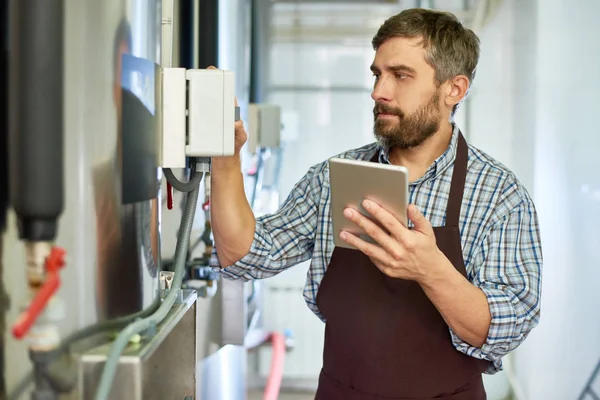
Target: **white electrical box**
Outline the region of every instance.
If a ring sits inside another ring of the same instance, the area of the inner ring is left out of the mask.
[[[183,68],[162,68],[162,120],[161,151],[161,167],[168,168],[184,168],[186,164],[186,157],[199,157],[230,156],[234,154],[236,109],[235,105],[234,76],[233,71],[213,70],[187,70]]]
[[[281,139],[281,109],[278,105],[264,104],[250,104],[248,110],[248,151],[255,154],[257,147],[279,147]]]
[[[188,125],[188,140],[186,150],[187,156],[201,157],[222,156],[229,156],[234,154],[235,122],[235,106],[234,75],[232,71],[212,70],[188,70],[186,74],[189,82]]]

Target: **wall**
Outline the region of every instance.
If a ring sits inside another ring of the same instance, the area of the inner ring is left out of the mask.
[[[598,154],[600,139],[597,133],[597,93],[600,88],[600,44],[597,39],[600,35],[597,16],[600,12],[600,3],[592,0],[586,1],[546,0],[538,2],[537,19],[537,66],[536,70],[537,108],[535,114],[535,135],[534,194],[540,216],[545,256],[545,267],[543,291],[543,322],[527,344],[515,357],[515,371],[526,399],[573,399],[577,397],[600,359],[600,293],[596,290],[600,279],[599,259],[600,239],[597,227],[600,223],[600,166]]]
[[[281,105],[285,113],[296,113],[298,117],[298,138],[286,144],[281,172],[279,194],[281,200],[285,199],[295,183],[303,176],[311,165],[324,161],[332,155],[372,141],[372,101],[370,97],[371,75],[368,67],[372,61],[372,50],[367,39],[362,45],[340,47],[336,44],[318,43],[275,43],[271,53],[271,77],[269,102]],[[309,386],[314,383],[321,367],[324,325],[307,307],[302,296],[308,263],[303,263],[263,283],[264,291],[264,321],[266,328],[279,330],[292,329],[296,342],[296,348],[286,356],[285,376],[288,381],[303,381]],[[270,359],[270,350],[261,351],[260,364],[262,375],[267,375]]]
[[[600,282],[599,255],[600,237],[596,228],[600,222],[600,173],[598,152],[600,144],[596,126],[597,93],[600,86],[600,74],[598,68],[600,45],[597,40],[600,30],[596,17],[600,11],[600,3],[593,0],[568,1],[564,0],[524,1],[512,0],[503,5],[504,16],[495,21],[504,28],[493,39],[491,32],[484,36],[494,47],[496,54],[494,65],[484,63],[478,78],[478,91],[474,93],[470,118],[472,142],[497,157],[515,171],[532,194],[538,210],[544,251],[544,266],[541,322],[528,339],[511,357],[510,367],[518,398],[530,400],[552,400],[577,399],[600,357],[600,296],[596,289]]]

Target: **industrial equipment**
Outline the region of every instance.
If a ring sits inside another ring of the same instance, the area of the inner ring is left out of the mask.
[[[248,152],[255,153],[258,148],[278,148],[281,144],[281,109],[279,106],[270,104],[249,104],[248,115]]]
[[[206,207],[196,214],[196,206],[208,206],[210,157],[233,155],[234,121],[241,117],[234,103],[236,76],[232,71],[180,67],[172,53],[183,53],[179,43],[198,43],[198,38],[183,37],[196,31],[181,17],[184,6],[197,13],[198,2],[162,0],[22,0],[10,2],[9,31],[2,38],[9,37],[9,94],[9,174],[1,174],[9,180],[10,212],[4,242],[4,277],[12,304],[5,321],[13,330],[1,346],[11,367],[2,370],[11,398],[54,399],[245,399],[245,341],[252,318],[248,316],[247,285],[219,280],[205,265],[210,249],[210,231],[201,236],[207,250],[195,263],[189,247],[190,233],[210,226]],[[173,215],[164,215],[161,205],[163,171],[171,187],[181,192],[183,207],[171,207]],[[176,249],[170,254],[163,254],[164,224],[180,214],[181,222],[171,235],[177,235]],[[227,383],[219,379],[223,368],[227,368]],[[195,214],[204,215],[206,222],[198,225]]]

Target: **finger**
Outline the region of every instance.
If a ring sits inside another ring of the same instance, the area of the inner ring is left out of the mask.
[[[219,68],[215,68],[217,67],[210,65],[212,66],[208,66],[207,69],[210,70],[216,70]]]
[[[385,232],[375,223],[357,211],[350,208],[344,209],[344,216],[362,229],[367,235],[373,239],[389,252],[392,252],[397,245],[396,241],[386,232]]]
[[[386,251],[382,248],[374,244],[368,243],[354,235],[348,232],[342,231],[340,234],[340,238],[360,251],[369,257],[374,259],[380,262],[385,264],[391,262],[390,258]]]
[[[245,129],[244,125],[242,121],[236,121],[235,124],[235,137],[240,140],[243,140],[244,143],[247,139],[248,135]]]
[[[408,208],[408,215],[409,219],[413,222],[414,226],[414,230],[418,231],[428,236],[435,235],[431,224],[424,216],[414,204],[410,204]]]
[[[363,201],[363,206],[384,228],[388,230],[391,235],[399,240],[404,240],[410,232],[401,222],[388,211],[373,201],[369,200]]]

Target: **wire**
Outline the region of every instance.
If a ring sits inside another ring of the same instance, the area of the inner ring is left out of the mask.
[[[133,322],[139,319],[143,320],[157,312],[160,307],[160,297],[157,297],[153,303],[145,309],[133,314],[111,320],[98,323],[74,332],[65,338],[60,344],[57,352],[57,356],[68,350],[70,346],[79,341],[98,334],[112,330],[125,328]],[[186,210],[195,214],[195,207],[198,197],[199,186],[203,177],[203,173],[194,174],[188,183],[179,182],[170,169],[162,169],[168,182],[176,189],[183,192],[191,192],[186,202]],[[9,395],[7,400],[17,400],[22,396],[34,379],[33,372],[29,371],[26,375]],[[189,231],[187,235],[183,235],[187,243],[185,247],[189,247],[189,239],[193,218],[193,214],[189,226]],[[177,249],[179,249],[182,236],[181,234],[177,243]],[[177,251],[176,249],[175,268],[177,272]],[[185,211],[182,217],[182,228],[186,215]],[[180,276],[179,288],[181,285],[182,276]],[[179,231],[184,234],[185,229]],[[176,181],[175,185],[171,180]],[[187,250],[182,253],[187,254]],[[173,293],[178,291],[174,289]],[[191,211],[192,207],[193,202],[193,211]]]
[[[155,313],[160,307],[160,297],[157,297],[153,303],[145,309],[137,313],[96,324],[77,331],[66,337],[61,343],[56,354],[58,355],[69,349],[71,345],[79,341],[103,332],[125,328],[133,322],[139,319],[143,320]],[[16,400],[22,396],[27,388],[33,382],[33,372],[30,371],[19,383],[8,397],[9,400]],[[189,193],[186,202],[186,207],[189,211],[191,207],[190,200],[194,207],[195,214],[195,206],[198,196],[198,187],[204,174],[198,173],[189,182],[197,182],[196,190]],[[179,247],[182,238],[180,233],[177,247]],[[177,251],[176,249],[175,268],[177,271]],[[186,212],[182,216],[182,225],[185,216],[186,218]],[[189,231],[186,240],[189,246]],[[185,229],[179,231],[184,234]],[[194,199],[189,197],[195,197],[195,201]],[[193,221],[193,217],[189,221]],[[191,230],[191,222],[190,224],[190,232]]]
[[[74,332],[61,341],[56,354],[57,359],[64,351],[69,350],[70,346],[82,340],[101,333],[123,328],[132,322],[140,318],[144,318],[150,315],[156,311],[160,305],[160,297],[157,297],[152,304],[145,309],[133,314],[95,324]],[[8,395],[8,400],[16,400],[20,398],[28,387],[33,381],[33,372],[29,371],[24,378],[20,381],[12,392]]]
[[[175,271],[173,283],[168,295],[156,312],[146,318],[137,321],[130,324],[122,331],[114,342],[104,367],[96,395],[96,400],[106,400],[109,396],[121,353],[127,346],[131,337],[157,325],[162,322],[175,302],[182,283],[185,268],[187,251],[189,246],[189,241],[198,199],[199,187],[202,177],[201,173],[199,180],[195,175],[189,182],[197,182],[197,186],[188,193],[179,231],[175,254]]]

